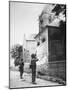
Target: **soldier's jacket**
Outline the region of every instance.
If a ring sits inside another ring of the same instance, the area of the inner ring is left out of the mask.
[[[36,63],[37,59],[32,59],[31,62],[30,69],[31,67],[32,71],[36,71]]]
[[[19,67],[19,71],[23,71],[24,67],[24,63],[22,62]]]

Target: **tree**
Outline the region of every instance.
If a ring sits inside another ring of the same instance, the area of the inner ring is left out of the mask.
[[[17,45],[13,46],[10,52],[11,56],[15,61],[14,62],[15,66],[19,65],[21,58],[23,58],[23,52],[22,48],[24,48],[20,45]]]
[[[55,12],[55,15],[59,17],[60,14],[64,16],[63,18],[65,18],[65,20],[64,19],[60,20],[59,27],[60,28],[60,32],[61,32],[61,39],[63,37],[63,44],[64,44],[63,50],[64,49],[64,55],[66,59],[66,5],[62,4],[60,5],[60,4],[56,4],[55,7],[52,9],[52,12]],[[62,13],[62,14],[61,14]]]
[[[66,30],[66,5],[62,4],[56,4],[54,8],[53,7],[52,12],[55,12],[55,16],[59,16],[57,17],[59,18],[60,13],[62,17],[63,16],[64,19],[65,17],[65,20],[61,19],[59,25],[60,30],[63,30],[61,31]]]
[[[55,15],[59,15],[59,13],[63,12],[63,15],[64,13],[66,17],[66,5],[62,4],[56,4],[54,8],[53,7],[52,12],[55,12]]]

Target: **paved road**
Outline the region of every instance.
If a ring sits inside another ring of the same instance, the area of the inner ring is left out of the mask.
[[[19,74],[19,72],[15,71],[10,71],[10,88],[17,88],[24,87],[28,87],[41,86],[46,86],[59,85],[58,83],[53,82],[44,80],[37,78],[36,79],[36,83],[38,84],[32,84],[31,81],[31,74],[24,73],[23,78],[24,79],[20,79]]]

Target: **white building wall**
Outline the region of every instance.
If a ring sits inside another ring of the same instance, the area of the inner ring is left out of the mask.
[[[36,53],[36,41],[26,41],[26,49],[29,50],[31,56],[32,53]]]
[[[38,64],[42,64],[46,62],[48,62],[48,28],[46,28],[46,29],[42,34],[41,32],[40,39],[40,44],[41,45],[37,46],[37,56],[39,60]],[[42,39],[45,38],[45,42],[42,43]],[[37,42],[39,38],[40,37],[37,37]]]

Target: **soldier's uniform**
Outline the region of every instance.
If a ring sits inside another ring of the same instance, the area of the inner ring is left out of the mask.
[[[34,58],[32,61],[31,59],[31,63],[32,75],[32,82],[35,82],[36,74],[36,62]]]
[[[22,77],[24,69],[24,62],[21,62],[19,67],[20,75],[21,80],[22,78]]]
[[[32,69],[32,83],[35,83],[36,77],[36,63],[37,59],[34,57],[32,57],[31,62],[30,68]]]

